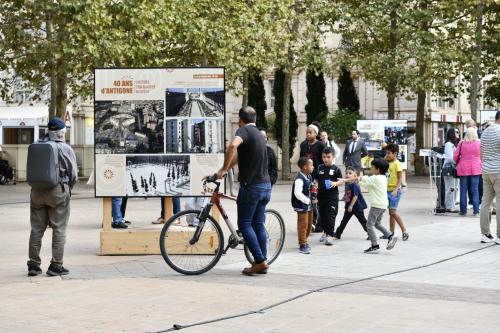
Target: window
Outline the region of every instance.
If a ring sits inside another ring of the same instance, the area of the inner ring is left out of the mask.
[[[438,107],[439,108],[444,108],[444,101],[442,97],[439,97],[437,101]]]
[[[7,128],[3,127],[3,144],[29,144],[33,143],[34,139],[34,128]]]

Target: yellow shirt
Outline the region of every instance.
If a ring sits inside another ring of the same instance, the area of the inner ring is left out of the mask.
[[[387,185],[387,189],[388,191],[392,191],[397,188],[398,180],[398,175],[397,177],[398,172],[402,172],[403,170],[402,166],[399,160],[395,159],[394,161],[389,162],[389,170],[388,168],[389,176]]]

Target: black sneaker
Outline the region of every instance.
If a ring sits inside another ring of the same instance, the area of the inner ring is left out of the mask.
[[[59,266],[52,264],[51,263],[47,271],[47,275],[52,276],[56,276],[67,275],[69,274],[69,270],[68,270],[62,266]]]
[[[30,262],[26,265],[28,265],[28,275],[31,276],[36,276],[41,274],[42,272],[42,271],[39,265],[35,263]]]
[[[369,254],[375,254],[379,252],[380,250],[380,249],[379,245],[372,245],[372,246],[364,251],[364,253]]]
[[[128,225],[122,221],[118,222],[113,222],[112,224],[112,228],[123,229],[129,228],[128,227]]]

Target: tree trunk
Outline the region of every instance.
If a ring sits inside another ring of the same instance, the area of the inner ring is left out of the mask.
[[[57,86],[56,95],[56,116],[61,118],[64,122],[66,118],[67,95],[67,79],[65,75],[61,73],[58,73],[56,77]]]
[[[482,44],[483,11],[484,6],[481,2],[477,2],[477,16],[475,38],[475,49],[473,73],[472,74],[470,86],[470,98],[471,116],[474,121],[477,121],[477,110],[478,106],[477,104],[479,84],[479,76],[481,60]]]
[[[396,56],[397,38],[396,32],[397,26],[397,14],[395,9],[393,9],[390,14],[391,21],[390,30],[390,48],[392,65],[390,71],[395,65],[396,60],[395,57]],[[394,74],[392,74],[389,80],[387,91],[388,105],[388,119],[395,119],[395,103],[397,84],[397,80],[394,76]]]
[[[416,146],[415,169],[415,173],[417,176],[425,174],[425,163],[423,157],[419,157],[419,153],[420,149],[424,148],[424,129],[425,111],[426,95],[426,91],[421,89],[417,93],[417,103],[416,126]],[[427,69],[427,65],[422,63],[419,67],[419,76],[421,77],[426,74]]]
[[[52,59],[49,64],[50,72],[50,89],[49,112],[49,119],[56,116],[57,86],[57,82],[55,66],[55,63]],[[49,44],[53,44],[53,27],[52,18],[50,13],[48,13],[46,19],[46,38]]]
[[[291,171],[290,168],[290,141],[290,103],[291,87],[292,73],[290,69],[285,69],[284,72],[283,95],[283,106],[282,129],[282,180],[289,180]]]

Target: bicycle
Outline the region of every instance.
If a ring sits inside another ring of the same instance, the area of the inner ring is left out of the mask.
[[[215,175],[206,178],[203,183],[204,193],[212,192],[210,199],[200,210],[186,210],[178,213],[169,218],[163,227],[160,236],[160,247],[163,258],[170,267],[181,274],[190,275],[198,275],[206,272],[213,268],[221,258],[230,248],[234,249],[240,245],[244,245],[244,252],[247,260],[252,264],[253,258],[240,232],[235,229],[221,204],[221,198],[236,201],[235,197],[228,196],[219,192],[220,184]],[[285,227],[283,219],[277,211],[268,208],[265,212],[265,226],[267,234],[267,250],[268,264],[272,264],[282,251],[285,239]],[[224,235],[221,227],[210,213],[214,205],[218,209],[230,232],[227,245],[224,249]],[[216,184],[215,189],[211,190],[206,186],[211,183]]]

